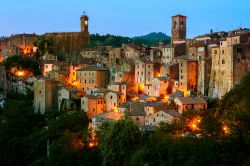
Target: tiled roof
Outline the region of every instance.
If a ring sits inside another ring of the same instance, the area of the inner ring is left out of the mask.
[[[131,110],[129,110],[125,112],[127,114],[125,115],[132,116],[144,116],[146,115],[144,109],[145,103],[139,102],[135,102],[133,103],[132,103],[130,107],[131,107]]]
[[[91,65],[77,70],[78,71],[109,71],[109,69],[101,66],[95,65]]]
[[[117,121],[121,119],[122,118],[122,114],[118,112],[110,111],[106,112],[105,112],[95,115],[94,117],[99,121],[103,121],[101,122],[106,121]]]
[[[123,94],[121,92],[109,90],[108,89],[107,93],[111,93],[109,92],[117,94],[118,95]]]
[[[207,102],[201,97],[179,97],[175,99],[179,100],[182,104],[207,104]]]
[[[188,17],[180,14],[176,14],[178,15],[172,16],[172,18],[175,17],[186,17],[184,18]]]
[[[131,101],[126,101],[128,102],[122,103],[122,104],[117,107],[119,108],[129,108],[132,103]]]
[[[165,81],[169,79],[166,77],[157,77],[157,79],[161,80],[159,81]]]
[[[163,102],[159,101],[155,102],[147,102],[146,105],[148,107],[153,107],[158,106],[164,104]]]
[[[83,96],[90,99],[103,99],[103,97],[101,96],[89,95],[85,95],[87,96]]]
[[[95,63],[95,59],[93,58],[82,58],[77,62],[73,62],[73,65],[86,64],[91,65],[89,64],[94,64]]]
[[[66,87],[65,87],[61,89],[65,89],[71,92],[76,92],[80,91],[74,88]]]
[[[174,110],[164,110],[164,112],[172,116],[179,117],[180,115],[180,113]]]
[[[126,82],[113,82],[115,83],[111,83],[111,85],[128,85],[130,83]]]

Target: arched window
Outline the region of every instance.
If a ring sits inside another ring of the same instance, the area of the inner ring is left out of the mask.
[[[174,21],[174,28],[177,29],[177,23],[178,22]]]
[[[225,64],[225,60],[223,58],[222,63],[223,64]]]

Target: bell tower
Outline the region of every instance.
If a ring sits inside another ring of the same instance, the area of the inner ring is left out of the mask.
[[[88,27],[89,21],[88,23],[89,19],[88,16],[84,13],[86,12],[84,12],[80,19],[81,23],[81,32],[86,34],[90,33],[88,31]]]
[[[179,14],[178,15],[172,16],[172,42],[185,41],[186,39],[186,21],[187,17]]]

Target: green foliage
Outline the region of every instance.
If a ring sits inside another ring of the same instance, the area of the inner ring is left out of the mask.
[[[122,44],[130,43],[130,38],[126,37],[118,36],[111,35],[109,34],[102,36],[97,33],[98,34],[91,34],[89,40],[89,47],[104,46],[110,46],[117,47],[121,47]]]
[[[81,111],[77,111],[73,113],[71,113],[65,112],[55,120],[52,120],[49,124],[49,135],[50,139],[55,140],[60,137],[65,130],[69,130],[71,132],[76,132],[74,133],[85,131],[87,131],[88,124],[87,120],[87,116],[85,112]]]
[[[107,130],[101,139],[101,147],[102,153],[104,156],[103,161],[103,165],[126,165],[129,159],[131,153],[139,147],[142,143],[142,134],[139,129],[131,120],[126,118],[117,122],[111,127]]]
[[[24,58],[20,56],[10,56],[12,57],[8,57],[4,62],[5,67],[8,71],[9,69],[10,71],[11,67],[17,67],[19,69],[24,69],[33,71],[35,75],[39,75],[40,74],[39,63],[36,61],[32,59],[27,57],[28,58]]]
[[[213,116],[212,115],[208,115],[203,118],[202,117],[201,124],[201,128],[203,135],[212,136],[218,136],[223,132],[222,129],[222,125],[220,121]]]
[[[29,99],[29,97],[26,98],[24,95],[20,95],[16,94],[16,95],[11,96],[11,98],[7,100],[5,107],[1,112],[0,117],[1,121],[0,126],[0,161],[1,165],[28,165],[37,160],[41,159],[46,151],[46,143],[47,135],[43,128],[45,125],[45,119],[43,115],[33,113],[32,103]]]
[[[221,121],[228,125],[232,133],[232,135],[243,137],[247,139],[250,139],[250,120],[249,122],[250,116],[250,75],[249,75],[242,79],[241,84],[238,85],[224,96],[222,100],[220,100],[217,113],[218,116],[221,117]]]
[[[34,47],[35,45],[38,49],[35,56],[36,56],[36,59],[38,59],[46,53],[46,52],[51,53],[53,54],[54,52],[54,42],[52,38],[52,37],[47,36],[43,35],[41,37],[40,35],[34,43]]]
[[[128,44],[128,43],[132,44],[132,43],[141,45],[154,46],[159,45],[160,42],[167,44],[169,44],[171,39],[171,38],[162,33],[152,33],[147,35],[133,38],[118,36],[107,34],[107,35],[91,34],[90,36],[89,43],[89,47],[104,46],[122,47],[122,44]]]

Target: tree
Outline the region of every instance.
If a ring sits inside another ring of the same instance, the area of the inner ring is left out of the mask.
[[[130,119],[126,118],[117,122],[106,131],[101,139],[101,149],[103,156],[103,165],[126,165],[126,164],[129,160],[131,153],[139,147],[142,143],[142,134],[137,126]]]

